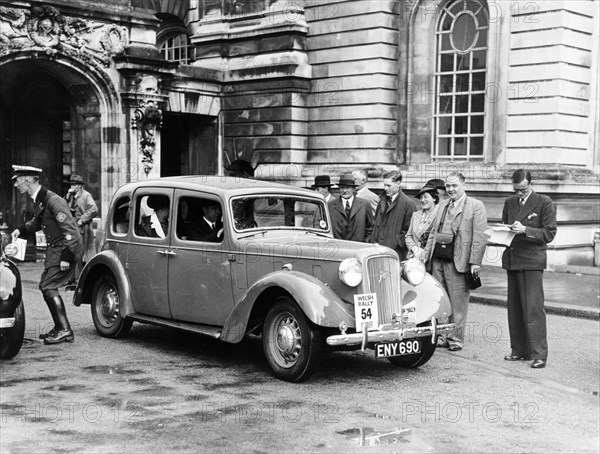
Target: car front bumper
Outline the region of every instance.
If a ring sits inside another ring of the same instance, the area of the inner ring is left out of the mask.
[[[384,325],[377,330],[365,331],[355,333],[334,335],[327,337],[326,341],[328,345],[336,347],[343,346],[362,345],[363,350],[369,344],[377,342],[389,342],[420,337],[431,337],[431,342],[434,343],[437,337],[456,328],[455,323],[437,324],[436,318],[432,318],[429,326],[404,326],[400,323],[389,325]]]

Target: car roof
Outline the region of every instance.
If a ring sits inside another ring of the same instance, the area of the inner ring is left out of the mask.
[[[318,198],[324,198],[319,193],[308,189],[256,179],[250,179],[235,177],[198,175],[185,176],[167,177],[146,180],[141,182],[129,183],[119,188],[118,193],[133,191],[140,188],[175,188],[205,191],[227,197],[235,195],[251,194],[257,192],[281,192]]]

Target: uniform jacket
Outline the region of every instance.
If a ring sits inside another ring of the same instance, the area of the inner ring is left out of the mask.
[[[333,233],[335,238],[353,241],[365,242],[369,242],[373,227],[374,220],[370,204],[365,200],[355,196],[351,207],[349,219],[346,215],[343,202],[342,197],[338,197],[328,204],[330,213]]]
[[[88,261],[95,253],[92,219],[98,214],[97,205],[89,192],[83,189],[77,193],[69,192],[65,197],[76,222],[81,220],[82,224],[79,228],[83,239],[83,260]]]
[[[388,199],[387,194],[383,194],[378,205],[375,218],[375,222],[371,239],[371,243],[378,243],[396,250],[399,256],[400,260],[405,260],[407,255],[407,249],[405,239],[405,235],[409,228],[412,215],[416,209],[415,205],[410,198],[400,191],[392,205],[388,207],[387,203]]]
[[[33,219],[18,227],[20,235],[31,236],[41,229],[45,235],[48,244],[45,262],[45,268],[59,266],[61,261],[76,262],[82,255],[83,244],[81,235],[75,221],[65,200],[53,192],[41,187],[34,201],[34,215]]]
[[[466,196],[464,203],[458,209],[451,227],[454,234],[454,263],[458,272],[465,273],[470,270],[470,265],[481,265],[485,252],[488,238],[485,232],[487,225],[487,217],[484,204],[480,201],[471,197]],[[440,203],[437,215],[432,227],[425,250],[425,256],[431,264],[433,252],[439,225],[443,216],[446,206],[451,202],[450,198]]]
[[[376,210],[379,203],[379,196],[367,188],[364,188],[363,190],[356,194],[356,197],[360,198],[369,202],[371,206],[372,210],[373,216],[375,216]]]
[[[502,268],[509,270],[545,270],[547,263],[547,244],[553,240],[557,232],[556,219],[556,211],[551,199],[547,196],[536,193],[532,191],[525,204],[521,206],[517,195],[511,196],[505,202],[502,217],[503,224],[511,224],[516,221],[521,222],[526,228],[526,232],[515,236],[511,244],[504,252],[502,258]]]

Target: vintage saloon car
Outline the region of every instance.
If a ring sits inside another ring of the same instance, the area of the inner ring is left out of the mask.
[[[109,209],[100,251],[84,268],[74,295],[74,305],[90,304],[94,324],[101,336],[116,338],[125,337],[134,321],[173,327],[209,336],[230,343],[238,343],[248,334],[262,334],[263,349],[274,376],[294,383],[308,377],[318,364],[323,350],[373,349],[377,358],[385,358],[398,367],[417,367],[427,362],[435,351],[437,335],[454,328],[447,320],[451,312],[448,296],[438,282],[425,272],[422,263],[416,260],[401,264],[394,250],[378,245],[333,239],[327,207],[322,196],[309,190],[256,180],[209,176],[191,176],[159,179],[127,184],[116,191]]]

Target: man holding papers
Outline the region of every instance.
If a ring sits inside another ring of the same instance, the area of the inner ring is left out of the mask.
[[[546,365],[548,350],[546,331],[546,320],[544,307],[543,272],[547,263],[547,244],[553,240],[557,231],[556,222],[556,210],[550,197],[535,193],[532,189],[530,172],[519,168],[513,173],[512,181],[515,194],[505,201],[502,217],[502,222],[510,227],[515,236],[504,252],[502,258],[502,267],[507,270],[508,281],[507,300],[509,331],[511,343],[511,354],[504,357],[506,361],[532,360],[531,368],[542,368]]]

